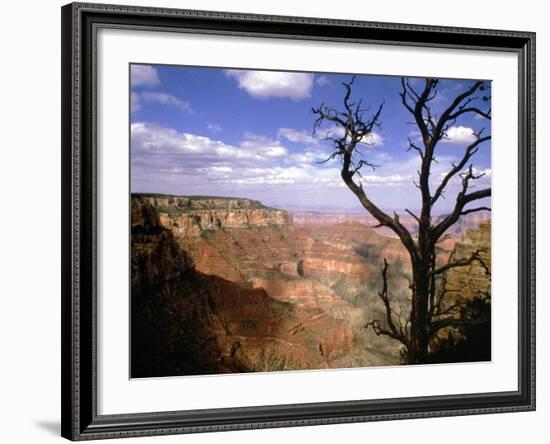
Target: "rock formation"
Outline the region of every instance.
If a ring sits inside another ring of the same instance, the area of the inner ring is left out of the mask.
[[[134,349],[144,377],[156,374],[196,374],[293,369],[333,368],[396,364],[400,362],[400,345],[387,337],[377,337],[363,327],[369,319],[384,317],[384,308],[377,295],[381,282],[380,267],[384,258],[388,259],[392,296],[406,313],[410,295],[409,285],[410,263],[407,253],[398,239],[383,235],[356,218],[318,220],[313,217],[298,219],[282,210],[267,207],[255,200],[201,196],[169,196],[148,194],[132,196],[132,275],[133,319],[137,318]],[[446,264],[452,251],[453,257],[460,257],[478,244],[486,244],[487,228],[481,228],[481,236],[474,229],[455,247],[455,239],[449,239],[439,245],[437,262]],[[151,363],[139,361],[148,354],[165,356],[159,362],[170,362],[162,368],[151,368]],[[460,281],[471,272],[465,269],[463,275],[448,273],[447,282]],[[474,265],[470,276],[475,280],[479,270]]]
[[[201,196],[190,197],[154,195],[141,195],[142,200],[155,208],[160,215],[162,224],[178,236],[188,236],[193,237],[200,236],[204,231],[226,228],[261,227],[288,225],[291,220],[285,211],[265,207],[260,202],[252,200]]]
[[[193,261],[178,244],[172,232],[162,225],[158,211],[145,199],[133,197],[132,205],[132,377],[142,377],[311,368],[330,368],[335,360],[341,363],[352,346],[352,335],[345,323],[316,308],[300,307],[273,299],[262,289],[246,288],[217,276],[208,275],[197,270]]]
[[[485,220],[476,228],[470,228],[456,244],[450,256],[450,261],[454,262],[471,258],[475,255],[479,258],[473,261],[469,265],[450,269],[443,276],[442,283],[439,290],[439,295],[444,312],[449,313],[443,317],[450,317],[456,321],[454,325],[440,330],[430,345],[431,351],[431,361],[440,363],[486,361],[491,360],[491,220]]]
[[[338,224],[352,222],[358,222],[367,226],[374,227],[374,231],[385,236],[395,237],[395,233],[386,227],[377,227],[378,223],[371,215],[365,212],[355,213],[303,211],[296,211],[291,214],[292,222],[298,226],[325,225]],[[481,221],[490,218],[490,214],[484,210],[479,212],[470,214],[461,217],[457,223],[450,228],[448,232],[451,234],[460,236],[469,228],[477,227]],[[404,212],[399,214],[401,223],[413,234],[417,228],[417,221],[409,214]],[[441,214],[434,217],[434,224],[445,218],[447,214]]]
[[[456,242],[455,246],[451,254],[450,260],[454,261],[468,258],[475,252],[479,252],[481,261],[475,260],[470,265],[451,269],[444,275],[444,285],[443,290],[449,292],[449,300],[456,301],[470,300],[481,295],[491,295],[491,223],[490,219],[482,221],[477,228],[471,228],[467,230],[460,241]]]

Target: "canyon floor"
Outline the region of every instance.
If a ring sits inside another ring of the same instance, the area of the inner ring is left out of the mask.
[[[371,228],[374,224],[368,216],[338,213],[288,212],[267,207],[254,200],[200,196],[172,196],[140,194],[132,197],[132,377],[362,367],[400,364],[401,345],[396,340],[377,335],[365,326],[369,320],[385,318],[384,307],[378,296],[381,284],[381,264],[385,258],[389,264],[389,283],[395,310],[405,318],[409,301],[409,259],[400,242],[389,233]],[[437,261],[444,265],[451,257],[466,256],[481,246],[486,252],[486,262],[490,264],[490,219],[484,214],[462,220],[449,239],[439,245]],[[472,294],[490,289],[490,281],[479,267],[473,265],[450,274],[445,281],[464,288],[466,283]]]

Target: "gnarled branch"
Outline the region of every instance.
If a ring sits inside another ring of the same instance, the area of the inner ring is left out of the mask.
[[[383,335],[388,336],[399,341],[407,347],[409,342],[406,329],[399,317],[394,322],[394,313],[391,307],[388,285],[388,262],[384,257],[384,264],[382,270],[381,269],[383,282],[382,286],[382,290],[378,292],[378,296],[382,301],[384,305],[386,316],[386,320],[387,328],[381,326],[381,321],[376,319],[369,322],[365,325],[366,330],[367,328],[372,327],[374,331],[378,336]]]
[[[314,131],[319,130],[323,123],[327,121],[335,124],[345,131],[341,138],[332,140],[335,150],[326,161],[339,157],[342,163],[341,176],[344,182],[357,197],[362,206],[376,219],[381,226],[386,226],[396,233],[412,257],[418,254],[414,240],[405,226],[400,223],[398,217],[392,217],[379,208],[367,195],[362,183],[354,180],[354,176],[361,176],[360,170],[365,166],[373,168],[377,166],[365,160],[356,161],[356,156],[361,154],[358,149],[359,145],[372,135],[374,128],[380,125],[380,116],[385,102],[382,102],[372,116],[365,120],[363,116],[362,102],[352,103],[351,98],[352,87],[355,77],[349,82],[343,82],[345,93],[343,102],[344,109],[340,111],[322,104],[317,108],[313,108],[312,112],[318,116],[314,124]]]
[[[464,152],[462,159],[457,163],[452,165],[452,169],[446,174],[440,184],[437,188],[432,198],[431,202],[432,206],[441,196],[446,187],[451,179],[459,173],[466,165],[471,158],[478,150],[480,144],[491,139],[491,136],[487,136],[485,137],[477,137],[476,141],[467,146]]]
[[[478,249],[472,253],[469,257],[450,262],[432,271],[432,275],[438,275],[447,271],[453,268],[464,267],[469,265],[476,261],[479,262],[484,269],[486,274],[490,275],[490,272],[482,257],[481,258],[481,253],[486,253],[486,250],[482,249]]]

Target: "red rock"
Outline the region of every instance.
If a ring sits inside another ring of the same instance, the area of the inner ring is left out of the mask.
[[[364,324],[374,317],[384,316],[383,306],[377,295],[380,285],[380,266],[385,257],[390,264],[390,287],[393,299],[406,315],[409,302],[410,257],[397,238],[369,227],[375,223],[369,215],[331,215],[293,214],[292,218],[284,211],[268,208],[256,201],[244,199],[172,197],[168,196],[136,196],[133,200],[143,208],[132,212],[133,225],[143,224],[144,214],[164,231],[156,248],[141,242],[135,245],[135,255],[150,259],[141,259],[145,276],[164,274],[172,279],[178,264],[193,264],[193,272],[186,277],[192,281],[182,284],[186,291],[173,290],[173,297],[179,306],[178,315],[185,319],[192,319],[195,313],[201,313],[200,334],[210,337],[210,349],[206,359],[212,372],[235,371],[258,371],[395,364],[399,362],[399,344],[389,338],[377,337],[365,332]],[[456,241],[452,238],[438,244],[438,264],[446,263]],[[408,220],[404,215],[402,223],[412,226],[414,219]],[[175,246],[185,259],[179,258]]]

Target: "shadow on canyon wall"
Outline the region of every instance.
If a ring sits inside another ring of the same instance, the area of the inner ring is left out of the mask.
[[[161,225],[157,211],[150,205],[138,199],[132,201],[132,269],[131,376],[135,378],[146,377],[317,368],[328,368],[331,361],[346,353],[352,346],[352,336],[344,321],[333,318],[319,308],[297,307],[287,302],[274,300],[262,288],[247,288],[226,279],[197,271],[193,261],[175,240],[173,234]]]
[[[295,225],[285,211],[264,207],[261,203],[244,199],[198,198],[142,195],[134,195],[132,199],[131,318],[131,376],[135,378],[166,376],[266,371],[362,367],[400,364],[400,344],[388,338],[377,336],[363,327],[369,318],[384,316],[384,309],[377,296],[380,283],[380,262],[385,256],[392,265],[392,292],[404,313],[409,303],[408,278],[410,266],[406,253],[398,240],[381,235],[364,224],[353,220],[335,223]],[[439,363],[490,360],[490,298],[481,299],[475,291],[467,296],[460,316],[477,320],[470,325],[447,330],[432,347],[430,362]],[[490,224],[482,230],[483,240],[477,230],[459,242],[451,240],[441,245],[437,260],[444,264],[452,254],[467,254],[471,245],[490,242]],[[472,268],[449,275],[448,284],[461,285],[474,279],[474,289],[490,290],[490,284],[478,270]]]

